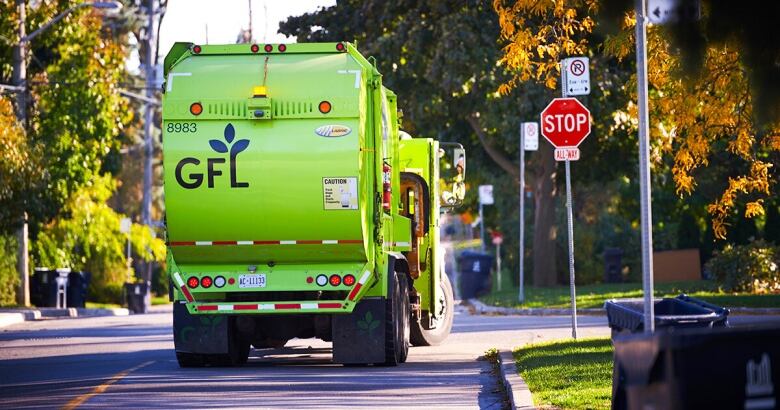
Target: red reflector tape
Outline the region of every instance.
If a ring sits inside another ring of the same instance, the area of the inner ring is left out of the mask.
[[[237,310],[256,310],[258,309],[258,305],[256,304],[245,304],[241,305],[234,305],[234,309]]]
[[[214,311],[218,310],[218,306],[216,305],[202,305],[197,307],[197,309],[201,311]]]
[[[301,308],[300,304],[275,304],[275,308],[278,309],[299,309]]]
[[[342,307],[342,304],[340,303],[319,303],[318,306],[321,309],[338,309]]]
[[[362,283],[358,283],[352,290],[350,293],[348,298],[352,301],[355,298],[359,291],[362,287]]]
[[[186,287],[187,286],[181,286],[180,288],[185,297],[188,302],[193,302],[194,300],[194,298]]]

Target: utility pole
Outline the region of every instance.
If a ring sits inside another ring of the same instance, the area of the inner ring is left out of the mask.
[[[254,41],[253,30],[253,23],[252,4],[252,0],[248,0],[249,21],[249,42],[253,42]]]
[[[15,0],[18,17],[18,38],[13,51],[13,61],[12,84],[22,89],[16,93],[16,117],[22,127],[26,130],[27,116],[26,85],[26,32],[25,26],[26,22],[26,0]],[[27,213],[20,214],[22,225],[17,232],[18,249],[17,268],[20,278],[20,286],[17,295],[17,304],[24,306],[30,306],[29,281],[29,244],[27,220]]]
[[[146,101],[144,108],[144,137],[145,155],[143,187],[142,222],[148,229],[152,229],[152,187],[154,151],[153,138],[153,123],[154,105]],[[145,54],[145,94],[148,101],[154,100],[155,94],[155,80],[156,72],[154,64],[156,53],[155,28],[156,6],[157,0],[147,0],[147,9],[148,17],[145,40],[146,45]],[[144,281],[147,285],[151,283],[151,274],[152,262],[147,262],[142,276]],[[145,286],[147,293],[151,291],[150,286]]]

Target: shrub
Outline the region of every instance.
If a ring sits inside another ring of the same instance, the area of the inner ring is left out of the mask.
[[[762,293],[780,292],[780,247],[772,245],[762,240],[757,240],[744,245],[728,245],[721,251],[716,253],[714,257],[708,261],[705,267],[724,290],[731,291]]]
[[[19,278],[16,267],[17,259],[17,241],[11,236],[6,236],[0,235],[0,306],[8,306],[16,304],[16,290],[19,284]]]
[[[110,208],[106,202],[115,189],[115,182],[108,176],[94,178],[91,184],[81,189],[66,202],[63,215],[42,228],[35,243],[37,260],[42,266],[63,267],[92,273],[88,297],[90,301],[106,303],[121,303],[122,286],[129,277],[130,273],[126,267],[125,250],[127,235],[120,232],[120,222],[122,215]],[[130,241],[134,252],[141,260],[163,262],[165,257],[165,245],[161,239],[153,237],[151,232],[147,227],[137,224],[132,224],[130,234]]]

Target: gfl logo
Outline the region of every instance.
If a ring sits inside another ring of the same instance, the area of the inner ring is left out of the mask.
[[[240,139],[234,142],[235,136],[235,130],[231,123],[225,127],[224,134],[224,141],[217,139],[213,139],[209,140],[210,147],[217,153],[229,153],[230,183],[230,188],[245,188],[249,186],[249,182],[238,182],[236,174],[236,159],[237,155],[248,147],[250,141],[247,139]],[[185,166],[189,165],[198,166],[202,162],[196,158],[190,157],[186,157],[177,163],[175,170],[175,177],[177,182],[185,189],[196,189],[202,185],[204,178],[204,174],[199,172],[192,172],[187,175],[188,180],[183,179],[182,173]],[[225,158],[206,158],[206,168],[207,186],[214,189],[214,181],[215,177],[224,174],[216,167],[220,164],[225,164]]]

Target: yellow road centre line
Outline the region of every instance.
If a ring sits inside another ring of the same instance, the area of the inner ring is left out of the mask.
[[[154,361],[149,361],[141,364],[118,373],[100,385],[96,387],[89,392],[74,398],[62,407],[62,410],[71,410],[75,409],[91,398],[104,392],[108,389],[108,387],[122,379],[132,372],[154,363]]]

